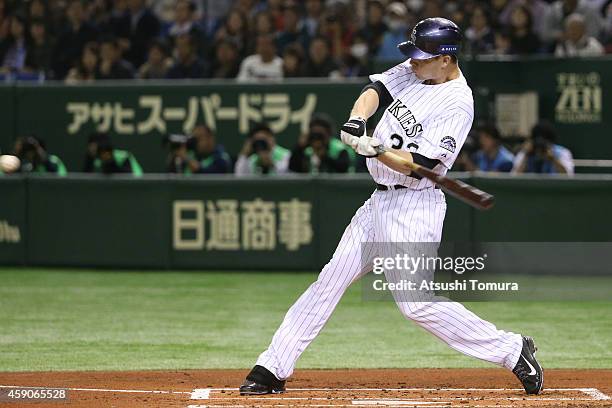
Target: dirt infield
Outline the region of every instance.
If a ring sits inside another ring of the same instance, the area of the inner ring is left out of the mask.
[[[258,397],[241,397],[236,389],[248,371],[237,370],[144,371],[134,372],[64,372],[0,373],[0,405],[10,407],[50,407],[154,407],[211,408],[225,406],[250,407],[254,406],[367,407],[375,406],[402,407],[612,407],[612,370],[545,370],[545,391],[538,396],[526,396],[512,373],[499,369],[387,369],[365,370],[299,370],[287,384],[288,392],[284,394]],[[60,388],[67,389],[68,401],[53,403],[39,402],[27,403],[23,401],[6,403],[8,390],[15,386],[28,387]]]

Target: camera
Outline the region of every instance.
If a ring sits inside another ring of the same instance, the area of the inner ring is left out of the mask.
[[[252,142],[252,148],[255,153],[259,153],[260,152],[269,150],[269,145],[267,141],[262,139],[257,139]]]
[[[171,134],[166,136],[162,140],[162,145],[169,150],[171,154],[175,154],[184,147],[191,151],[195,150],[196,139],[193,137],[181,134]]]
[[[541,136],[536,136],[533,140],[533,152],[539,154],[540,154],[546,151],[548,147],[549,143],[547,139]]]
[[[311,146],[314,142],[318,142],[325,143],[326,137],[325,133],[314,131],[309,133],[308,142]]]
[[[36,152],[38,143],[36,139],[32,137],[28,137],[23,140],[22,148],[24,153],[31,152]]]

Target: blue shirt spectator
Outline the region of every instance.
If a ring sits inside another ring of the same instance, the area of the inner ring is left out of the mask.
[[[496,153],[493,157],[488,156],[484,151],[478,151],[475,156],[475,161],[479,170],[489,172],[510,172],[513,166],[514,155],[504,146],[499,146]]]
[[[501,143],[501,138],[498,130],[494,125],[488,124],[479,126],[477,129],[480,148],[474,155],[474,161],[478,170],[488,172],[511,172],[513,165],[514,155],[505,147]]]
[[[395,2],[388,6],[388,26],[389,30],[384,34],[382,42],[377,54],[377,58],[383,60],[403,60],[405,57],[396,46],[400,43],[408,40],[408,36],[407,11],[406,7],[403,3]]]

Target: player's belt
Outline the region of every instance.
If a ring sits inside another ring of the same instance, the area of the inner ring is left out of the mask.
[[[389,186],[376,183],[376,189],[382,191],[395,190],[409,188],[403,185],[395,185]]]
[[[403,189],[409,188],[409,187],[402,185],[395,185],[389,186],[376,183],[376,189],[382,191],[394,190]],[[435,185],[435,188],[439,190],[439,186]]]

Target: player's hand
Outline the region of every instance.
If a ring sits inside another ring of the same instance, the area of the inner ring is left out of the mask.
[[[359,138],[358,139],[357,147],[355,149],[356,152],[361,155],[367,157],[375,157],[380,154],[380,150],[376,148],[382,145],[381,141],[378,139],[364,135]]]
[[[366,135],[366,121],[363,117],[353,116],[341,127],[341,140],[346,144],[350,146],[356,151],[359,137]]]

